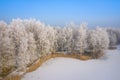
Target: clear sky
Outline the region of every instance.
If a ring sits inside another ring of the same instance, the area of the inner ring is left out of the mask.
[[[10,19],[17,18],[21,18],[23,19],[35,18],[41,21],[47,23],[45,24],[58,25],[63,25],[70,22],[74,22],[78,24],[82,22],[86,22],[91,26],[98,26],[96,25],[105,26],[120,27],[120,0],[0,0],[0,20],[3,20],[8,22],[12,20]]]

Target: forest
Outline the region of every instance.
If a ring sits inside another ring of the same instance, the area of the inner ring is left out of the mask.
[[[72,24],[68,24],[63,27],[47,25],[43,23],[38,20],[34,19],[13,19],[9,24],[3,21],[0,21],[0,76],[3,76],[7,74],[5,73],[4,73],[6,69],[11,70],[9,71],[19,68],[25,68],[31,64],[42,56],[46,56],[47,54],[51,54],[59,52],[61,52],[67,55],[71,54],[88,55],[92,57],[94,59],[96,59],[102,56],[104,56],[105,51],[108,49],[116,49],[116,45],[120,44],[120,29],[108,28],[103,28],[99,27],[99,26],[93,29],[88,28],[87,25],[88,27],[87,23],[81,23],[80,25]]]

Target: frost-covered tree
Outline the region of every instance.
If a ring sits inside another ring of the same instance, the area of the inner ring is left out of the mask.
[[[65,47],[66,39],[65,30],[64,32],[65,29],[59,27],[58,29],[57,27],[57,42],[58,46],[57,51],[65,51]]]
[[[0,76],[3,75],[7,75],[9,72],[10,71],[13,69],[14,69],[15,63],[15,52],[14,47],[15,49],[14,42],[13,44],[11,37],[10,39],[9,30],[8,28],[4,26],[4,30],[3,27],[2,29],[0,25],[0,28],[3,30],[1,31],[0,32]],[[4,72],[4,69],[8,70],[8,72]]]
[[[27,33],[28,32],[34,33],[33,34],[35,41],[37,49],[37,53],[40,55],[38,55],[39,57],[47,54],[51,52],[54,52],[55,50],[54,44],[56,40],[56,36],[55,38],[56,33],[53,27],[49,26],[47,26],[39,21],[38,21],[34,19],[29,19],[31,20],[24,20],[24,25],[26,29]]]
[[[60,28],[57,30],[57,34],[58,38],[57,37],[58,50],[59,51],[70,53],[72,52],[72,39],[73,35],[72,32],[72,28],[70,27],[63,27],[65,28]]]
[[[117,41],[117,37],[115,32],[114,29],[107,29],[107,31],[109,35],[109,39],[110,41],[109,46],[112,47],[116,45]]]
[[[75,40],[74,36],[76,36],[73,34],[77,32],[75,31],[77,26],[78,25],[76,25],[72,22],[68,24],[66,24],[65,29],[66,39],[67,43],[66,48],[68,53],[74,53],[74,48],[75,50],[74,46],[75,48],[75,42],[74,38]]]
[[[86,39],[87,41],[87,34],[86,36],[87,30],[87,24],[86,23],[82,23],[79,28],[78,33],[79,31],[79,40],[80,52],[82,55],[84,52],[84,50],[87,46]]]
[[[4,32],[7,26],[7,23],[3,22],[5,21],[0,21],[0,34],[3,30]]]
[[[120,29],[119,28],[117,29],[112,28],[108,28],[107,31],[109,35],[110,42],[109,46],[110,44],[110,47],[113,47],[117,45],[118,44],[120,44]]]
[[[92,56],[95,58],[99,56],[99,54],[103,53],[103,51],[107,49],[109,45],[109,38],[107,33],[105,29],[99,28],[94,29],[96,30],[89,30],[87,39],[88,45],[88,49],[92,50]]]
[[[65,51],[67,51],[67,53],[71,53],[72,51],[72,43],[73,35],[72,28],[70,27],[66,27],[64,28],[65,36],[65,41],[66,39],[65,46]]]
[[[117,44],[120,44],[120,29],[116,29],[116,34],[117,40]]]
[[[38,54],[36,50],[36,46],[35,41],[33,34],[34,33],[29,32],[28,35],[28,46],[27,53],[29,53],[30,59],[30,63],[33,63],[37,58],[38,60]]]
[[[49,52],[52,53],[56,52],[57,46],[57,32],[55,28],[50,26],[49,24],[45,29],[46,29],[46,34],[47,32],[46,37],[47,41],[48,39],[48,45],[49,43],[48,47],[49,45]]]
[[[58,43],[58,51],[65,51],[70,53],[73,52],[73,53],[77,51],[77,52],[81,53],[85,53],[83,52],[87,45],[86,43],[86,39],[87,35],[86,37],[87,28],[87,24],[86,23],[82,23],[79,28],[78,26],[77,28],[77,25],[71,24],[65,26],[67,27],[62,28],[58,28],[57,31],[58,41],[57,39]]]
[[[73,28],[73,40],[72,38],[73,43],[74,44],[72,44],[74,49],[72,50],[75,51],[76,51],[82,54],[83,54],[85,49],[87,46],[86,42],[87,38],[87,33],[86,35],[87,31],[87,24],[86,23],[82,23],[79,27],[75,28]]]
[[[105,50],[108,49],[109,43],[109,37],[107,32],[106,29],[104,29],[99,27],[97,28],[96,29],[96,30],[99,35],[98,35],[100,39],[97,41],[99,41],[98,45],[99,44],[97,48],[103,50],[101,49]]]
[[[109,40],[108,34],[105,29],[99,28],[94,29],[96,30],[91,30],[89,34],[88,40],[88,42],[89,40],[91,45],[88,45],[94,49],[100,49],[98,50],[107,49],[108,48]]]
[[[15,43],[15,50],[16,62],[15,66],[18,67],[23,67],[27,66],[30,62],[30,56],[28,52],[27,53],[28,45],[28,37],[27,39],[28,35],[23,24],[22,25],[22,20],[18,19],[16,19],[12,21],[9,26],[11,30],[10,31],[10,36],[12,39],[13,43]]]
[[[44,33],[41,32],[43,32],[43,28],[44,24],[41,23],[41,22],[34,19],[27,20],[27,19],[23,21],[23,23],[27,32],[29,33],[33,33],[34,41],[35,39],[36,49],[38,56],[39,58],[41,55],[42,50],[41,52],[41,46],[42,46],[40,42],[40,38],[41,40],[40,35]]]

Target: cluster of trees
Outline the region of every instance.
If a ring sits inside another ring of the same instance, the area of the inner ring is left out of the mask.
[[[7,67],[20,68],[24,68],[42,56],[44,56],[51,53],[60,52],[66,52],[66,54],[77,53],[83,55],[86,53],[89,54],[90,51],[91,53],[94,58],[102,52],[103,52],[108,48],[109,44],[109,38],[110,40],[110,45],[113,45],[117,43],[120,43],[120,30],[117,31],[112,29],[106,29],[98,27],[95,29],[88,29],[86,23],[83,23],[79,26],[72,24],[67,25],[64,27],[53,27],[49,25],[46,25],[43,23],[34,19],[24,20],[19,19],[15,19],[9,24],[8,24],[2,21],[0,23],[0,73],[2,73],[2,68]],[[109,32],[109,36],[108,34]]]
[[[53,51],[55,51],[55,44],[57,39],[56,38],[56,32],[54,28],[54,27],[49,26],[49,25],[47,26],[40,22],[34,19],[27,20],[15,19],[9,24],[8,24],[2,21],[0,23],[0,73],[1,77],[7,70],[7,72],[12,70],[16,68],[24,69],[26,67],[42,56],[46,56],[44,55],[51,53]]]
[[[120,44],[120,29],[118,29],[108,28],[107,30],[109,37],[110,42],[109,47],[116,47],[117,44]]]

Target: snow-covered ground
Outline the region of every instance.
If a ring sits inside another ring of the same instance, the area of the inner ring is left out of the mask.
[[[28,73],[21,79],[24,80],[120,80],[120,45],[119,48],[116,50],[108,50],[106,55],[103,58],[95,60],[82,61],[80,60],[69,58],[61,58],[63,57],[51,59],[46,62],[40,67],[37,70],[30,73]]]

